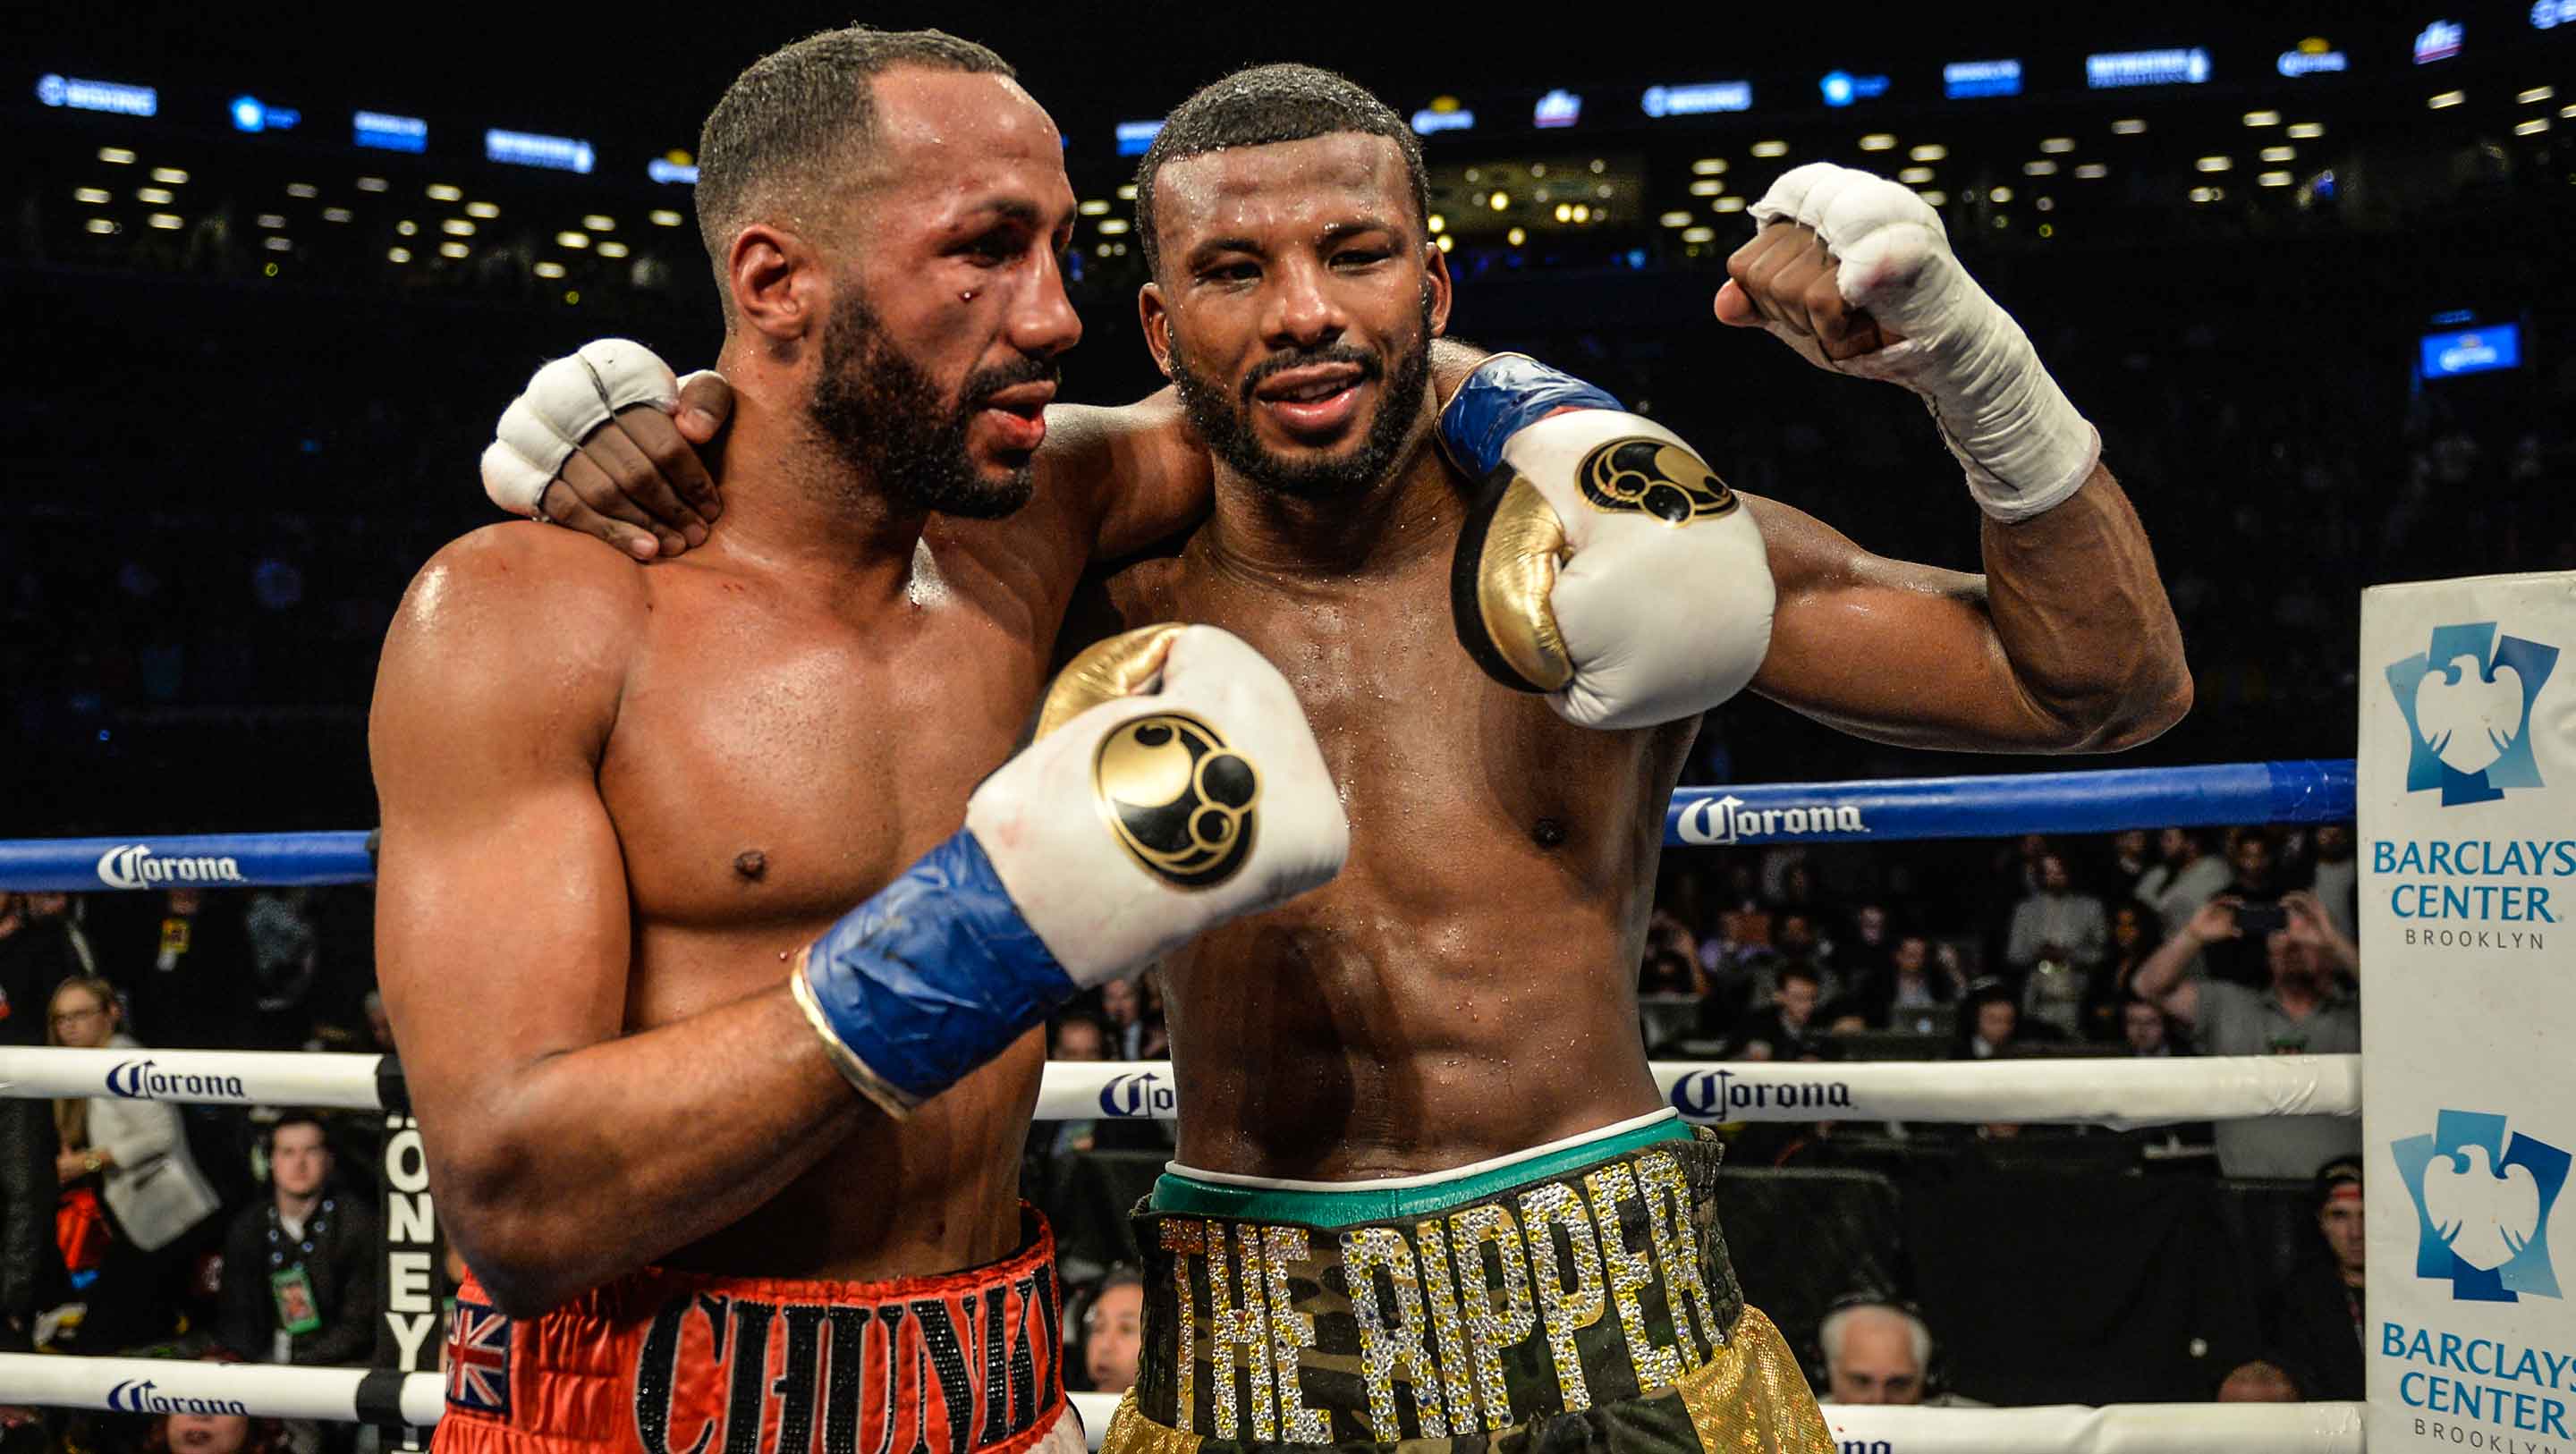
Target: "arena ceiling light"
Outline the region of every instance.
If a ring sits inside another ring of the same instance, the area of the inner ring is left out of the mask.
[[[463,210],[471,217],[485,220],[496,219],[499,215],[499,209],[496,204],[486,201],[474,201],[466,204]]]
[[[412,260],[412,254],[409,249],[401,247],[393,247],[388,250],[387,255],[388,261],[398,264],[405,264]]]
[[[105,189],[85,187],[75,189],[73,196],[77,202],[93,205],[105,205],[111,202],[112,194]]]
[[[559,246],[572,249],[587,249],[590,245],[591,240],[587,234],[577,231],[559,231],[555,236],[554,241]]]
[[[2514,128],[2514,134],[2522,136],[2535,135],[2548,131],[2551,127],[2551,122],[2546,118],[2533,118],[2516,124]]]
[[[1137,196],[1137,187],[1131,182],[1117,187],[1115,194],[1118,199],[1126,201],[1134,201]]]
[[[1717,196],[1725,190],[1723,182],[1713,179],[1693,180],[1688,189],[1692,196]]]
[[[1131,226],[1127,219],[1112,217],[1100,221],[1097,229],[1100,234],[1113,236],[1127,233]]]
[[[1727,171],[1729,164],[1724,158],[1702,158],[1692,161],[1691,170],[1695,175],[1708,176],[1722,175]]]
[[[2534,104],[2553,99],[2555,94],[2554,86],[2543,85],[2525,90],[2517,94],[2517,104]]]
[[[2243,114],[2243,124],[2250,128],[2261,128],[2279,125],[2281,121],[2281,113],[2276,110],[2258,110]]]
[[[2260,153],[2261,160],[2272,163],[2287,162],[2295,159],[2297,148],[2285,145],[2264,147]]]
[[[2192,188],[2189,194],[2190,200],[2196,203],[2210,203],[2224,194],[2217,188],[2201,186]]]
[[[1746,201],[1742,196],[1729,195],[1715,199],[1712,205],[1714,211],[1721,213],[1732,213],[1742,211],[1746,205]]]
[[[685,219],[679,212],[667,209],[655,209],[649,213],[649,219],[654,225],[666,227],[679,227]]]
[[[291,239],[281,235],[268,237],[263,244],[267,250],[278,252],[286,252],[291,251],[294,245]]]
[[[2198,158],[2195,163],[2196,170],[2205,173],[2213,173],[2229,171],[2233,166],[2233,158],[2222,155],[2209,155]]]
[[[1939,144],[1922,144],[1911,148],[1909,155],[1912,160],[1927,163],[1941,161],[1949,155],[1946,146]]]
[[[182,169],[166,167],[157,167],[152,169],[151,176],[154,181],[170,185],[183,185],[189,181],[189,173]]]
[[[2267,188],[2289,187],[2293,180],[2291,172],[2276,170],[2260,173],[2257,179],[2258,185]]]
[[[1110,204],[1104,199],[1086,199],[1079,202],[1077,210],[1081,216],[1105,216],[1110,210]]]
[[[90,218],[85,225],[85,231],[95,235],[113,235],[121,231],[121,225],[113,220],[104,218]]]
[[[311,183],[289,183],[286,190],[289,195],[301,199],[313,199],[318,197],[318,188]]]
[[[2287,128],[2286,135],[2294,139],[2315,139],[2323,136],[2326,128],[2320,123],[2310,122],[2294,123]]]
[[[2561,108],[2558,114],[2563,118],[2576,118],[2576,103]]]
[[[282,229],[286,225],[285,218],[280,214],[260,214],[256,219],[257,226],[263,229],[274,230]]]
[[[352,220],[353,215],[348,209],[337,207],[324,208],[321,215],[326,222],[345,224]]]
[[[474,235],[476,229],[474,223],[461,219],[446,219],[441,222],[441,231],[449,236],[462,237]]]
[[[1687,228],[1682,234],[1682,239],[1687,243],[1707,243],[1713,241],[1715,237],[1714,229],[1705,226]]]
[[[2427,100],[2428,109],[2447,109],[2464,103],[2466,99],[2465,92],[2459,89],[2431,95]]]
[[[1766,139],[1753,144],[1750,150],[1751,155],[1762,158],[1775,158],[1786,154],[1789,146],[1784,140]]]
[[[562,264],[549,260],[536,263],[533,270],[537,277],[552,279],[560,279],[566,276],[566,270]]]
[[[2012,189],[2007,186],[1996,186],[1989,190],[1988,197],[1990,202],[1999,205],[2009,203],[2013,198],[2014,194]]]
[[[606,258],[621,259],[629,256],[629,248],[625,244],[612,240],[606,240],[599,243],[596,249],[599,255]]]
[[[390,186],[386,178],[372,176],[361,176],[356,179],[355,184],[359,190],[374,193],[385,193]]]
[[[1927,166],[1915,166],[1902,169],[1898,174],[1898,181],[1910,185],[1917,185],[1933,180],[1934,169]]]
[[[1427,219],[1427,230],[1435,236],[1444,233],[1447,225],[1445,215],[1438,213],[1431,213]]]
[[[1859,144],[1861,150],[1874,152],[1894,149],[1898,139],[1890,133],[1874,133],[1860,137]]]
[[[1925,190],[1918,194],[1927,205],[1938,208],[1946,205],[1949,199],[1946,192],[1939,190]]]
[[[2076,177],[2089,180],[2104,178],[2107,174],[2107,166],[2100,163],[2086,163],[2078,166],[2073,173]]]
[[[415,235],[418,229],[417,223],[409,219],[405,219],[397,223],[396,230],[399,236],[408,237]]]
[[[464,197],[461,188],[451,184],[431,184],[426,189],[426,194],[430,199],[448,202],[460,201]]]
[[[1669,228],[1680,228],[1689,226],[1692,221],[1692,214],[1686,211],[1669,211],[1661,214],[1658,220],[1660,225]]]
[[[1454,246],[1454,237],[1446,233],[1435,238],[1435,244],[1444,255],[1450,253]],[[1125,247],[1122,243],[1121,250]]]
[[[2044,153],[2055,155],[2070,152],[2075,149],[2076,143],[2074,139],[2069,137],[2050,137],[2042,140],[2039,144],[2039,149]]]
[[[176,230],[182,226],[182,220],[175,215],[164,213],[154,213],[147,218],[147,225],[158,230]]]
[[[1526,240],[1526,233],[1523,228],[1516,226],[1508,230],[1506,237],[1507,242],[1510,246],[1518,247],[1524,244]]]
[[[114,147],[102,147],[97,154],[97,159],[105,163],[122,165],[133,164],[136,159],[136,154],[130,150]]]
[[[173,194],[164,188],[156,187],[137,188],[136,199],[147,204],[166,205],[172,202]]]
[[[1498,212],[1507,210],[1510,205],[1509,193],[1498,190],[1490,194],[1486,201],[1491,210]]]
[[[2148,128],[2144,118],[2122,118],[2110,122],[2110,129],[2114,134],[2125,135],[2143,134]]]
[[[2039,159],[2024,163],[2022,170],[2026,176],[2044,176],[2056,174],[2060,165],[2053,160]]]
[[[438,250],[442,257],[458,260],[466,258],[470,250],[467,244],[460,242],[450,242],[441,244]]]

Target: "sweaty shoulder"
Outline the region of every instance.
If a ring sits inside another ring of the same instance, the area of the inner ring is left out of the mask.
[[[1207,513],[1212,502],[1213,471],[1204,446],[1189,425],[1174,389],[1166,388],[1130,405],[1118,406],[1053,405],[1047,411],[1049,435],[1038,457],[1041,493],[1057,499],[1093,528],[1093,560],[1123,557],[1197,524]]]
[[[460,710],[543,717],[561,729],[576,729],[589,716],[604,734],[606,722],[595,710],[613,707],[648,609],[645,569],[612,547],[576,532],[521,521],[479,528],[442,548],[417,574],[398,608],[380,668],[376,709]]]

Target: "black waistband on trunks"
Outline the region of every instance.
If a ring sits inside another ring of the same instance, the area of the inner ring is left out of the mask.
[[[1673,1383],[1722,1349],[1744,1306],[1714,1216],[1718,1145],[1702,1139],[1660,1142],[1494,1193],[1433,1215],[1328,1229],[1294,1223],[1139,1213],[1147,1298],[1136,1410],[1158,1424],[1217,1440],[1311,1444],[1452,1437],[1629,1398]]]

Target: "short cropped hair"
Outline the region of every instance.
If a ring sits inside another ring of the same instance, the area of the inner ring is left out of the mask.
[[[716,272],[720,295],[731,318],[725,256],[735,233],[758,210],[800,190],[827,185],[859,167],[874,133],[873,77],[901,66],[1016,78],[1016,70],[991,49],[937,30],[889,31],[853,26],[814,34],[763,56],[738,76],[709,113],[700,133],[695,199],[700,233]]]
[[[1900,1318],[1907,1325],[1916,1367],[1920,1370],[1929,1370],[1933,1338],[1922,1319],[1905,1308],[1885,1303],[1859,1303],[1840,1307],[1826,1316],[1819,1327],[1818,1340],[1830,1367],[1841,1362],[1843,1332],[1854,1315],[1865,1312],[1880,1312]]]
[[[1199,90],[1168,116],[1140,164],[1136,178],[1137,230],[1142,236],[1148,270],[1159,273],[1159,240],[1156,223],[1156,175],[1165,164],[1223,149],[1284,143],[1347,132],[1381,136],[1394,141],[1404,160],[1416,209],[1415,222],[1427,230],[1429,211],[1427,174],[1418,137],[1398,114],[1363,87],[1336,73],[1301,64],[1271,64],[1240,70]]]

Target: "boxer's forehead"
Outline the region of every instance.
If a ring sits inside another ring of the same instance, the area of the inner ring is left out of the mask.
[[[1411,217],[1412,186],[1403,155],[1392,139],[1364,133],[1335,133],[1297,141],[1218,149],[1165,163],[1155,181],[1155,209],[1163,247],[1184,252],[1210,236],[1257,238],[1315,232],[1355,220],[1400,226]]]
[[[935,224],[961,212],[1000,204],[1031,207],[1051,217],[1072,212],[1074,198],[1063,165],[1063,143],[1051,118],[1014,80],[998,75],[897,67],[874,78],[874,132],[870,152],[876,206],[915,209],[911,219]]]

